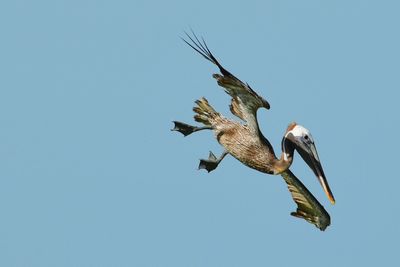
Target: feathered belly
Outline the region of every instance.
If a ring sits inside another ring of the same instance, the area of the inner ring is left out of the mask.
[[[236,127],[234,128],[226,129],[216,132],[218,142],[234,157],[244,164],[249,167],[265,173],[271,174],[275,173],[274,172],[271,167],[271,160],[274,156],[265,144],[263,144],[259,138],[250,132],[244,127],[240,128]]]

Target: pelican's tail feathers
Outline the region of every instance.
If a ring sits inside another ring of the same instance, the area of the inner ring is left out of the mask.
[[[205,124],[203,125],[211,126],[214,124],[216,119],[220,117],[220,115],[208,102],[204,97],[194,102],[198,105],[193,108],[193,110],[196,114],[194,116],[195,121],[199,122]]]

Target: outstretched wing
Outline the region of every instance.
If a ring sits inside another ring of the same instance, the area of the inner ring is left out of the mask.
[[[281,174],[287,184],[293,199],[297,205],[297,211],[291,213],[291,215],[300,218],[302,218],[313,224],[318,228],[323,231],[330,225],[330,216],[324,208],[297,177],[296,177],[289,169]]]
[[[241,81],[223,67],[217,60],[210,51],[203,38],[201,42],[196,35],[192,31],[193,37],[186,33],[186,35],[190,40],[190,42],[182,38],[184,42],[185,42],[205,58],[214,64],[218,67],[222,75],[218,74],[214,74],[213,76],[217,81],[219,85],[225,89],[225,92],[229,94],[232,98],[230,108],[231,112],[238,117],[246,122],[253,129],[259,130],[258,129],[256,114],[257,109],[263,107],[269,110],[270,106],[269,103],[255,92],[248,84]]]

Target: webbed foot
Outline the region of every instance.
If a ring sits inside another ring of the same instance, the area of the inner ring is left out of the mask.
[[[200,159],[200,161],[198,169],[205,169],[209,172],[217,168],[216,167],[218,166],[219,162],[214,154],[210,151],[209,157],[208,160],[202,159]]]
[[[174,128],[170,130],[173,131],[177,131],[181,133],[185,136],[189,135],[194,132],[206,129],[212,129],[212,127],[207,127],[209,126],[203,127],[197,127],[189,125],[188,124],[176,121],[173,121],[174,125]]]
[[[199,165],[198,169],[204,169],[210,172],[217,168],[219,164],[222,160],[228,153],[226,151],[224,152],[223,153],[220,158],[216,159],[218,158],[210,151],[208,159],[201,159]]]

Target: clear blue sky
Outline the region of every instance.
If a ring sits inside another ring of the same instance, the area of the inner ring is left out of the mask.
[[[400,211],[398,193],[400,182],[397,172],[399,120],[400,21],[398,1],[143,1],[3,1],[0,6],[0,266],[295,266],[393,266],[398,263]],[[207,157],[209,149],[218,155],[222,150],[210,132],[202,132],[186,138],[170,130],[173,119],[191,123],[193,101],[204,95],[220,111],[228,115],[229,99],[210,76],[216,69],[186,46],[179,38],[190,27],[206,39],[210,47],[226,68],[248,83],[271,103],[271,110],[259,110],[259,119],[264,134],[279,152],[281,138],[289,122],[296,121],[311,129],[327,176],[337,201],[335,206],[330,205],[314,175],[297,156],[292,168],[331,214],[332,225],[324,232],[288,214],[296,208],[280,176],[269,176],[247,168],[228,156],[216,171],[209,173],[196,170],[200,158]]]

